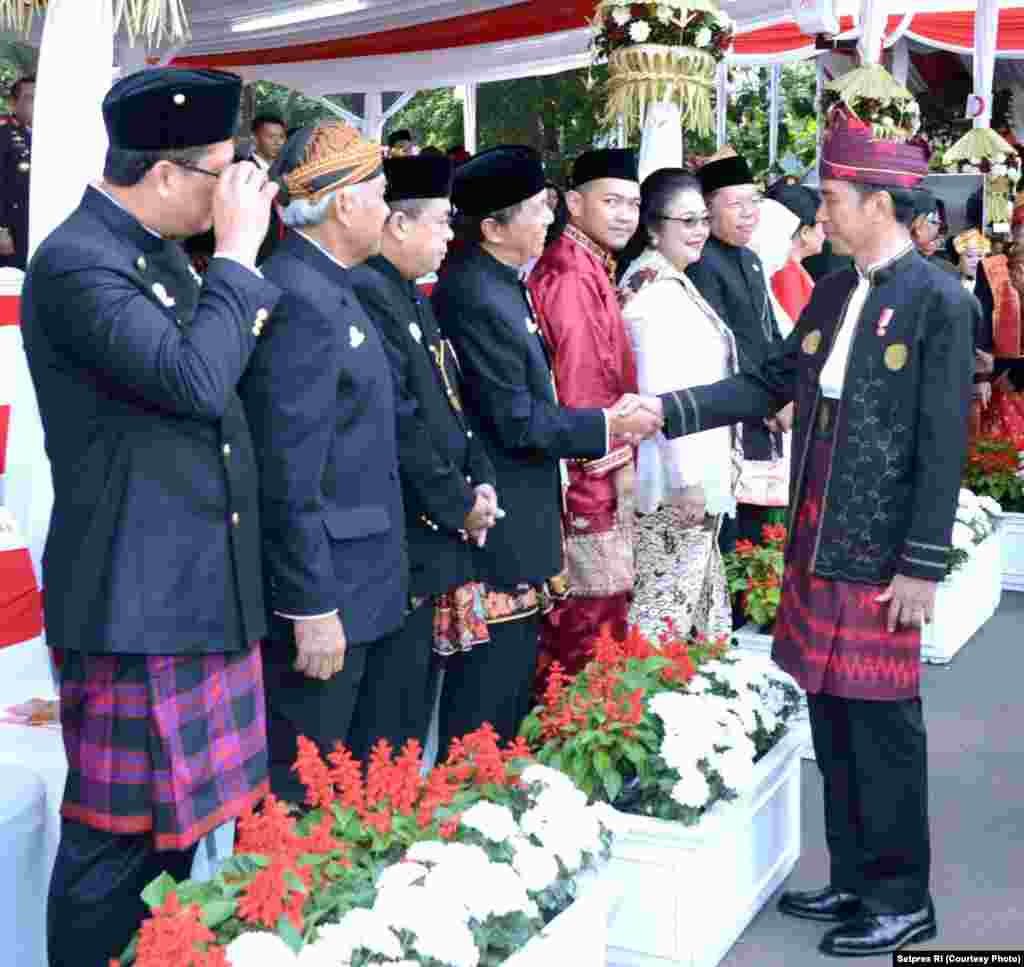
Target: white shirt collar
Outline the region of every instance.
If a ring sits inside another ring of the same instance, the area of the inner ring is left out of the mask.
[[[347,271],[350,267],[343,264],[332,254],[325,248],[300,230],[294,229],[295,233],[321,252],[328,258],[342,269]]]

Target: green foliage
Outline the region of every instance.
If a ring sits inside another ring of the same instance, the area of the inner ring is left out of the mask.
[[[766,525],[763,529],[763,543],[757,546],[746,540],[737,541],[735,549],[724,557],[725,573],[731,595],[739,594],[745,616],[762,628],[774,622],[781,598],[781,585],[784,568],[784,550],[787,530],[781,525]]]

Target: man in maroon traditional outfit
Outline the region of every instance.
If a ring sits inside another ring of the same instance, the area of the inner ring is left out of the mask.
[[[561,405],[573,407],[608,407],[637,388],[635,360],[616,296],[614,253],[624,249],[638,226],[640,194],[635,153],[620,148],[586,152],[577,159],[566,200],[571,218],[562,235],[547,248],[530,275],[529,286],[538,318],[552,355],[552,365]],[[593,460],[576,460],[569,466],[564,522],[570,595],[548,615],[542,629],[540,672],[555,659],[573,674],[585,664],[590,644],[606,624],[615,634],[624,634],[633,580],[632,515],[633,452],[630,440],[614,439],[606,456]]]
[[[915,187],[927,172],[927,150],[917,144],[873,140],[871,126],[836,108],[823,147],[821,220],[829,237],[852,255],[857,266],[820,280],[792,335],[758,370],[709,386],[664,395],[649,405],[664,414],[667,437],[769,415],[795,400],[790,530],[782,597],[775,629],[773,659],[806,688],[816,757],[824,779],[825,825],[831,860],[830,883],[821,891],[784,893],[779,909],[790,916],[839,924],[821,941],[821,951],[836,957],[887,953],[935,937],[937,927],[929,890],[930,852],[927,799],[926,735],[919,692],[921,625],[932,617],[937,586],[946,572],[965,450],[974,365],[973,334],[981,309],[956,278],[917,254],[910,237]]]

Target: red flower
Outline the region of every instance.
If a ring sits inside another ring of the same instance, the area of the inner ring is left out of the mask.
[[[200,908],[194,904],[182,909],[176,893],[173,889],[167,895],[161,907],[153,911],[140,927],[136,956],[137,967],[219,967],[226,964],[223,949],[209,946],[216,940],[213,932],[202,923]]]
[[[768,524],[763,526],[762,531],[763,540],[769,544],[784,544],[787,537],[787,532],[785,526]]]

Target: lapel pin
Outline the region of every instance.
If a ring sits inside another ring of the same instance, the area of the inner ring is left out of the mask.
[[[890,322],[893,316],[893,310],[890,308],[884,308],[880,316],[877,324],[876,333],[880,338],[886,335]]]
[[[175,306],[176,300],[168,294],[166,289],[159,281],[152,284],[152,291],[161,304],[169,308]]]
[[[364,333],[352,324],[349,331],[351,347],[354,349],[359,347],[364,342],[366,337]]]
[[[422,330],[415,321],[409,324],[409,332],[418,344],[422,342]]]

